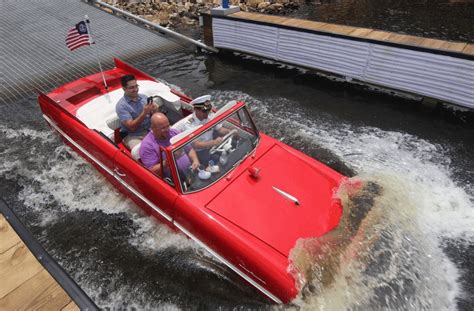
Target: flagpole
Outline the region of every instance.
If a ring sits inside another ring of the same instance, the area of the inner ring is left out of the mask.
[[[89,36],[89,41],[90,45],[94,45],[94,49],[99,66],[100,71],[102,76],[103,82],[106,90],[108,90],[108,86],[106,82],[106,81],[101,64],[100,58],[98,53],[97,48],[94,43],[95,43],[93,39],[91,30],[90,26],[90,22],[87,15],[85,15],[85,22]]]

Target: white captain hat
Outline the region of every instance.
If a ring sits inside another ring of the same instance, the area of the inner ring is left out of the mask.
[[[210,101],[211,99],[211,95],[205,95],[198,97],[191,101],[190,104],[193,105],[194,108],[197,108],[205,110],[210,110],[212,109],[212,105]]]

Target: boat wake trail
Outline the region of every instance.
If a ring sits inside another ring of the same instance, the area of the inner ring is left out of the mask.
[[[214,309],[222,305],[241,305],[243,299],[248,307],[265,305],[265,301],[228,269],[211,258],[206,251],[182,234],[176,232],[145,214],[131,201],[115,190],[100,173],[67,146],[43,124],[37,129],[31,129],[23,126],[19,128],[13,125],[0,125],[2,144],[10,147],[1,151],[5,160],[0,165],[0,180],[3,186],[2,195],[10,195],[9,201],[14,203],[15,210],[46,249],[100,307],[109,308],[165,309],[169,310],[185,308],[198,305],[205,309]]]

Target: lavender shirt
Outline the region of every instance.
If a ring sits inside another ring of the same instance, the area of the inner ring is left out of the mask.
[[[168,137],[164,139],[156,139],[151,131],[146,135],[142,141],[139,153],[140,154],[140,158],[145,167],[150,168],[160,162],[160,157],[159,146],[165,148],[170,145],[170,139],[174,136],[180,133],[178,130],[170,128],[168,133]],[[177,165],[180,170],[184,171],[190,167],[191,163],[189,158],[187,154],[191,149],[185,147],[186,153],[183,153],[177,160]],[[164,160],[166,160],[166,156],[163,152]]]

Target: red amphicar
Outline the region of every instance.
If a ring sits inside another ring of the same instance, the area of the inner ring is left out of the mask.
[[[46,95],[41,93],[38,98],[43,115],[48,124],[61,135],[64,141],[90,162],[118,188],[147,212],[195,241],[266,296],[278,303],[290,301],[298,295],[298,286],[291,270],[289,256],[298,239],[324,236],[338,225],[343,211],[340,201],[334,197],[334,193],[344,177],[329,167],[273,138],[259,132],[245,103],[238,101],[229,102],[215,112],[212,120],[203,125],[185,130],[171,139],[171,144],[161,150],[162,174],[155,174],[142,164],[137,146],[131,151],[123,144],[120,132],[120,122],[115,111],[116,104],[123,95],[120,78],[128,74],[134,74],[140,86],[140,93],[156,98],[162,111],[169,117],[171,128],[180,129],[184,123],[189,121],[193,107],[189,104],[191,99],[142,72],[115,58],[116,68],[103,72],[108,88],[104,87],[102,73],[90,75],[62,86]],[[178,160],[185,150],[192,148],[193,142],[223,127],[228,130],[221,143],[208,151],[216,157],[216,163],[201,170],[182,172],[178,166]]]

